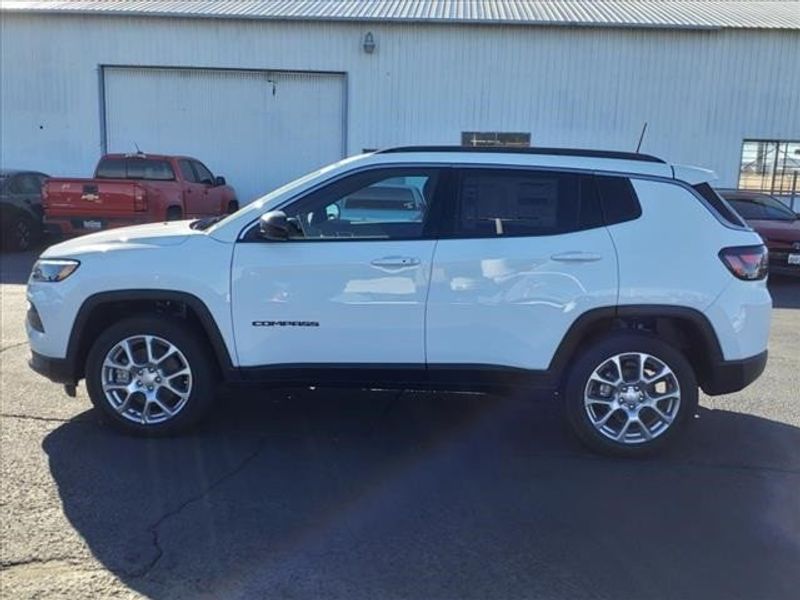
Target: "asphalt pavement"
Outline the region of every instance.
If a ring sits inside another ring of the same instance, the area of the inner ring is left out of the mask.
[[[0,565],[0,594],[6,598],[97,598],[486,599],[795,599],[800,581],[800,282],[776,279],[770,284],[776,305],[766,373],[740,394],[703,399],[695,423],[678,445],[659,457],[641,460],[608,459],[587,453],[570,435],[553,400],[546,397],[313,389],[268,391],[248,388],[224,389],[212,415],[194,435],[161,441],[125,437],[96,425],[84,387],[74,400],[26,367],[29,353],[24,334],[25,283],[34,255],[2,255],[2,345],[0,349]]]

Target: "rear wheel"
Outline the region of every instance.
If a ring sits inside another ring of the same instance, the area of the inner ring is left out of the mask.
[[[575,363],[565,389],[567,416],[575,432],[581,441],[593,450],[608,454],[627,456],[643,455],[662,448],[684,429],[696,410],[698,399],[698,388],[693,369],[681,352],[656,337],[641,333],[618,333],[596,343],[583,353]]]
[[[239,210],[239,205],[238,201],[234,200],[233,200],[228,203],[227,210],[227,214],[232,214]]]
[[[158,317],[134,317],[115,324],[100,335],[89,352],[86,367],[86,385],[92,402],[104,421],[121,430],[138,435],[169,435],[187,430],[203,417],[212,403],[216,384],[214,364],[202,340],[182,326]]]

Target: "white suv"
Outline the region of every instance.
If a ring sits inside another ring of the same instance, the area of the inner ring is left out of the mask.
[[[83,377],[95,408],[106,421],[130,432],[152,435],[175,433],[195,423],[209,409],[218,379],[274,385],[333,385],[483,390],[521,386],[558,392],[577,435],[596,450],[633,456],[663,445],[685,426],[697,405],[699,385],[708,395],[739,391],[760,375],[766,363],[771,301],[766,285],[766,251],[761,240],[709,186],[711,171],[671,165],[648,155],[563,149],[497,150],[438,147],[397,148],[343,160],[282,187],[224,219],[162,223],[101,232],[52,246],[37,261],[28,286],[28,328],[33,369],[64,385],[70,395]]]

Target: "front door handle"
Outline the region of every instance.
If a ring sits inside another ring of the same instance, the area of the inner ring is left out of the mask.
[[[371,264],[376,267],[383,268],[391,268],[396,269],[416,266],[420,264],[420,260],[414,257],[396,256],[388,256],[372,260]]]
[[[594,262],[602,259],[602,255],[595,253],[579,251],[569,251],[551,255],[552,260],[563,262]]]

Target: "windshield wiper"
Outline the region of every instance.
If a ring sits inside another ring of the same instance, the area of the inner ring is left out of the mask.
[[[204,230],[223,219],[226,215],[220,215],[218,216],[208,217],[196,220],[190,223],[190,228],[198,230]]]

